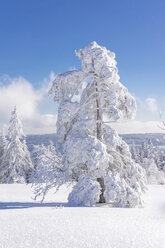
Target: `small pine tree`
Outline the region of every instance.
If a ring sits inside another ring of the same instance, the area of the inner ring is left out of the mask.
[[[150,184],[165,184],[165,175],[163,171],[158,170],[158,168],[153,158],[144,158],[142,165],[142,166],[145,170],[146,171],[147,183]]]
[[[150,140],[144,142],[142,145],[140,152],[140,158],[141,156],[140,162],[141,166],[145,169],[147,181],[148,184],[164,184],[165,182],[165,175],[161,167],[161,162],[160,157],[161,155],[159,151],[158,147],[154,147],[151,139],[148,139]]]
[[[133,141],[131,148],[132,159],[137,163],[139,163],[139,156],[137,148],[136,149],[135,144]]]
[[[2,158],[5,151],[7,145],[7,141],[5,135],[4,136],[4,132],[3,128],[0,134],[0,166],[2,162]]]
[[[23,134],[22,124],[19,118],[18,119],[18,115],[16,107],[15,107],[11,115],[10,123],[8,131],[9,141],[6,149],[3,156],[3,161],[1,166],[2,170],[2,183],[24,183],[28,182],[29,173],[32,171],[33,167],[28,149],[26,144],[25,137],[24,132]]]
[[[3,128],[0,134],[0,184],[2,180],[2,174],[1,176],[2,171],[1,167],[3,162],[3,157],[7,146],[7,142],[6,138],[4,134],[4,132]]]

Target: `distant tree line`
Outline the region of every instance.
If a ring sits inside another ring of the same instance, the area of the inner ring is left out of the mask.
[[[164,150],[162,149],[158,146],[154,146],[151,139],[147,139],[149,140],[144,141],[142,145],[140,146],[135,146],[135,144],[134,142],[130,148],[132,156],[136,163],[140,164],[144,169],[146,174],[148,184],[164,184],[165,182],[165,157]]]

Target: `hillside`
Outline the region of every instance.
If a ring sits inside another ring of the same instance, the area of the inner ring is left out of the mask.
[[[161,134],[155,133],[151,133],[149,134],[126,134],[120,135],[126,142],[128,145],[132,145],[133,141],[135,144],[136,145],[140,145],[146,140],[151,139],[154,145],[157,146],[165,146],[165,133],[159,133]],[[48,145],[48,144],[50,140],[53,141],[54,144],[56,144],[56,134],[45,134],[43,135],[28,135],[26,139],[29,146],[32,144],[37,145],[37,144],[41,144]]]

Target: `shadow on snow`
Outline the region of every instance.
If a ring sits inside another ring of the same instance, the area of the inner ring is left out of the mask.
[[[39,207],[43,208],[41,207],[48,207],[59,208],[68,207],[67,203],[57,202],[59,203],[54,202],[50,203],[43,203],[27,202],[0,202],[0,210],[4,210],[19,209],[32,208]]]
[[[47,207],[56,208],[73,207],[77,208],[78,207],[83,207],[87,208],[91,206],[87,206],[81,205],[80,206],[69,204],[70,203],[58,202],[45,203],[37,202],[0,202],[0,210],[4,210],[19,209],[33,208],[38,207],[43,208]],[[92,207],[112,207],[112,205],[111,204],[107,204],[103,203],[104,204],[97,203]]]

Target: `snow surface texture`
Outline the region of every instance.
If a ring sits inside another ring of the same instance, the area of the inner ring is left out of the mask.
[[[41,204],[32,200],[32,193],[30,185],[4,185],[0,184],[0,248],[88,248],[165,248],[165,186],[159,185],[151,185],[145,197],[145,204],[144,208],[136,208],[132,209],[122,208],[108,208],[108,204],[98,205],[101,207],[95,207],[91,208],[85,207],[67,207],[66,203],[68,194],[72,189],[65,186],[54,196],[51,191],[47,197],[46,202]]]

